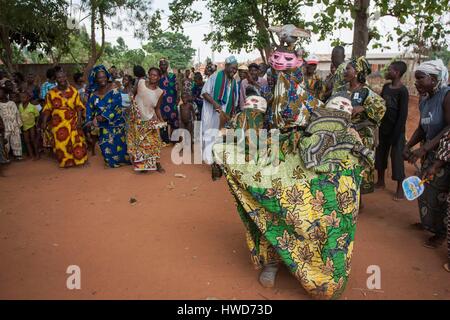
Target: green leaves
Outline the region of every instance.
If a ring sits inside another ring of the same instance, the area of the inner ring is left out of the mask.
[[[329,16],[333,16],[334,15],[336,11],[336,7],[334,6],[330,6],[328,7],[327,7],[326,11]]]
[[[162,32],[164,33],[156,34],[150,38],[149,42],[142,48],[149,54],[154,53],[158,53],[163,56],[169,59],[172,67],[179,69],[186,68],[190,65],[191,61],[195,54],[196,50],[191,47],[192,43],[191,39],[181,33],[175,32]]]
[[[67,2],[63,0],[17,0],[13,1],[5,0],[0,0],[0,29],[2,33],[0,48],[0,58],[6,65],[9,69],[13,69],[12,62],[12,58],[21,60],[19,50],[26,49],[29,53],[38,50],[49,53],[55,45],[63,48],[67,48],[68,38],[72,31],[67,26],[68,22],[67,11]]]
[[[169,3],[169,9],[171,13],[169,20],[169,24],[173,30],[178,31],[182,30],[182,23],[194,23],[200,20],[202,16],[202,13],[191,8],[195,0],[174,0]]]

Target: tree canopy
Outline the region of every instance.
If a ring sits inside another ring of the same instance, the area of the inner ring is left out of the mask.
[[[203,13],[195,10],[192,5],[201,0],[172,0],[169,4],[169,29],[161,30],[162,10],[151,10],[152,0],[81,0],[80,14],[87,27],[80,28],[76,20],[81,17],[73,17],[73,7],[65,0],[0,0],[0,58],[11,72],[14,62],[35,61],[88,63],[88,69],[98,62],[115,65],[122,68],[131,64],[156,65],[161,57],[167,57],[174,68],[187,68],[195,54],[190,38],[182,34],[184,22],[193,23],[201,19]],[[272,25],[293,24],[311,31],[319,36],[319,40],[332,39],[333,45],[344,44],[336,31],[346,29],[354,31],[353,42],[346,44],[353,46],[352,56],[364,55],[368,47],[381,48],[388,46],[396,39],[402,47],[422,55],[432,56],[438,52],[446,52],[450,33],[449,0],[408,0],[400,1],[378,0],[203,0],[211,14],[212,29],[203,39],[211,43],[214,50],[228,49],[233,52],[258,50],[265,61],[272,50],[270,45],[277,42],[268,28]],[[124,29],[133,27],[134,35],[145,43],[139,49],[130,49],[121,37],[113,44],[107,42],[105,34],[108,29]],[[395,20],[394,33],[382,34],[378,28],[386,16]]]
[[[62,52],[65,50],[68,36],[70,31],[67,27],[67,17],[66,13],[67,3],[63,0],[17,0],[13,1],[5,0],[0,0],[0,58],[9,70],[12,71],[15,45],[30,52],[39,49],[47,53],[52,53],[51,49],[56,46],[60,47]]]
[[[154,53],[159,53],[163,57],[168,58],[172,67],[179,69],[186,68],[190,65],[193,58],[195,54],[196,50],[191,47],[192,43],[189,37],[181,33],[175,32],[163,32],[159,34],[151,37],[151,38],[147,44],[143,45],[143,49],[149,54]]]
[[[342,44],[342,40],[337,37],[337,30],[349,29],[354,31],[354,37],[352,43],[354,56],[364,55],[368,47],[377,48],[382,47],[382,41],[390,43],[395,39],[392,34],[381,35],[376,24],[379,18],[390,16],[396,19],[397,24],[394,30],[402,46],[414,48],[427,48],[431,50],[438,50],[448,44],[448,36],[450,32],[450,22],[448,16],[449,0],[411,0],[399,1],[377,0],[223,0],[206,0],[208,10],[211,12],[211,20],[214,30],[205,36],[205,41],[211,41],[214,49],[219,50],[226,46],[231,51],[250,51],[255,49],[259,50],[263,59],[267,59],[267,54],[270,50],[269,44],[272,36],[268,29],[269,25],[286,24],[293,24],[310,30],[320,36],[320,40],[332,38],[334,44]],[[172,0],[169,6],[170,12],[170,25],[175,30],[182,30],[182,24],[186,22],[195,22],[201,19],[202,13],[190,8],[197,0]],[[320,9],[312,16],[305,16],[305,7]]]

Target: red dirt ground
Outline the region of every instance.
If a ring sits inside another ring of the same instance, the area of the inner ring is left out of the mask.
[[[257,283],[258,272],[253,269],[245,242],[244,229],[224,179],[211,182],[209,167],[199,165],[176,166],[170,163],[170,148],[165,148],[161,159],[167,172],[139,175],[132,172],[131,168],[105,169],[100,155],[91,158],[89,167],[81,169],[58,169],[56,163],[47,159],[36,162],[28,161],[13,164],[6,168],[4,177],[0,179],[0,299],[204,299],[213,297],[220,299],[309,299],[297,281],[283,268],[279,275],[275,289],[264,289]],[[387,189],[365,197],[365,209],[358,222],[351,276],[342,299],[450,299],[449,274],[441,267],[446,258],[446,246],[431,251],[421,245],[429,234],[413,230],[408,225],[418,221],[418,211],[416,202],[396,202],[392,200],[394,184],[389,182]],[[381,291],[366,290],[367,269],[368,265],[378,265],[381,269]],[[81,269],[81,290],[67,290],[66,285],[68,265],[78,265]],[[417,106],[412,104],[408,132],[417,124]],[[186,174],[186,179],[173,177],[176,172]],[[137,199],[135,206],[129,203],[131,197]]]

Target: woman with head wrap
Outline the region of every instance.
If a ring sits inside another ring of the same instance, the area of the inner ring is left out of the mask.
[[[371,72],[371,67],[365,57],[360,57],[349,62],[346,67],[344,78],[348,85],[349,94],[351,94],[351,98],[353,109],[352,122],[355,128],[358,132],[363,142],[364,146],[375,152],[376,144],[376,133],[378,128],[385,113],[386,109],[384,101],[381,97],[371,90],[366,83],[366,78]],[[361,187],[361,194],[366,194],[374,191],[374,166],[366,166],[364,172],[363,181]]]
[[[177,82],[177,78],[175,74],[169,71],[169,61],[166,59],[161,59],[159,63],[159,68],[161,71],[162,75],[159,81],[159,86],[164,92],[162,103],[160,107],[162,116],[164,120],[169,125],[165,128],[161,129],[161,138],[165,144],[170,142],[170,137],[172,132],[179,127],[178,116],[178,92],[179,90]]]
[[[420,159],[423,161],[421,171],[426,172],[436,158],[436,149],[441,138],[450,124],[445,119],[445,115],[450,113],[450,87],[447,86],[448,76],[448,71],[440,59],[422,63],[415,71],[415,85],[420,95],[426,97],[421,100],[419,105],[420,113],[420,121],[418,126],[411,138],[407,143],[403,152],[404,158],[413,163]],[[446,232],[445,228],[446,194],[449,190],[450,172],[450,168],[448,163],[437,172],[434,178],[425,185],[425,191],[418,199],[421,222],[417,227],[425,229],[435,234],[424,245],[433,249],[438,246],[444,241]],[[420,147],[412,151],[410,149],[421,142]]]
[[[85,112],[85,107],[82,103],[77,89],[69,84],[65,72],[60,68],[56,73],[56,78],[57,86],[49,91],[46,96],[46,101],[43,110],[43,117],[41,125],[42,129],[47,128],[47,124],[50,125],[54,143],[53,150],[61,168],[65,168],[83,165],[87,162],[87,149],[84,134],[82,128]]]
[[[125,119],[125,111],[122,105],[122,96],[118,88],[112,82],[113,80],[111,75],[103,65],[98,65],[91,70],[89,77],[89,86],[93,91],[86,105],[87,111],[87,123],[91,126],[99,128],[99,144],[105,163],[109,167],[114,168],[129,164],[129,157],[127,153]]]

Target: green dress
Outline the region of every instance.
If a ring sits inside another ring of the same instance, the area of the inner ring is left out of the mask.
[[[253,263],[258,268],[275,261],[283,262],[310,295],[320,299],[335,299],[342,294],[349,277],[359,203],[359,189],[362,178],[364,148],[357,132],[351,128],[350,119],[335,121],[333,117],[322,123],[323,115],[314,113],[323,106],[299,85],[300,74],[295,77],[281,73],[278,77],[277,86],[282,86],[274,91],[274,102],[271,106],[274,127],[282,129],[278,135],[273,132],[267,137],[265,131],[261,131],[260,113],[248,112],[238,114],[232,122],[235,128],[253,128],[257,135],[251,134],[242,140],[242,132],[236,140],[228,139],[216,143],[212,149],[216,163],[222,164],[230,190],[236,201],[238,212],[246,228],[246,236]],[[333,151],[338,145],[320,137],[324,131],[336,135],[338,143],[347,143],[348,147]],[[303,158],[316,158],[317,166],[307,169]],[[255,154],[249,151],[256,145],[262,149]],[[321,152],[318,158],[315,152],[317,144]],[[369,152],[365,156],[373,160],[373,155]]]

